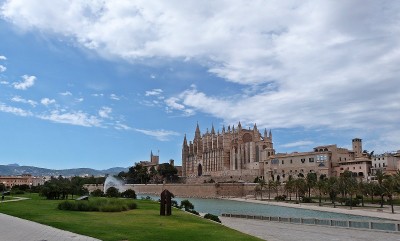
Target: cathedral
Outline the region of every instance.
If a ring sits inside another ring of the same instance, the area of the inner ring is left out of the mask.
[[[262,136],[255,123],[253,129],[244,129],[239,121],[237,128],[228,126],[226,130],[224,126],[221,132],[216,133],[213,125],[210,132],[207,128],[206,133],[202,135],[198,123],[197,125],[193,141],[188,142],[185,135],[182,148],[182,175],[188,181],[198,179],[206,181],[212,179],[219,182],[228,181],[252,181],[257,177],[263,176],[264,171],[262,161],[268,157],[275,154],[272,141],[272,133],[265,130]]]

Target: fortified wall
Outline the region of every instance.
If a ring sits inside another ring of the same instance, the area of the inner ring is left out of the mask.
[[[167,189],[171,192],[178,197],[187,197],[210,198],[233,197],[244,197],[248,195],[254,195],[256,191],[254,191],[256,184],[254,183],[211,183],[207,184],[130,184],[124,185],[124,190],[132,189],[138,194],[147,194],[160,195],[163,190]],[[103,185],[84,185],[91,192],[97,189],[103,190]]]

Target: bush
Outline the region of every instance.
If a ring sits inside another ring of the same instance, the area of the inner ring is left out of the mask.
[[[313,203],[312,198],[308,197],[303,197],[302,200],[303,203],[312,203],[312,201]]]
[[[151,200],[153,199],[149,196],[145,196],[147,197],[141,197],[141,200]]]
[[[185,210],[188,212],[199,216],[200,214],[196,211],[192,209],[190,210]]]
[[[130,189],[127,190],[121,193],[121,196],[125,198],[137,199],[136,198],[137,196],[134,190]]]
[[[179,208],[179,206],[176,200],[171,200],[171,205],[174,207]]]
[[[107,189],[105,195],[108,197],[120,197],[121,195],[121,194],[118,189],[114,187],[111,187]]]
[[[286,199],[286,195],[278,195],[280,196],[276,196],[274,199],[277,201],[285,201]]]
[[[137,204],[130,200],[112,199],[94,199],[96,200],[68,201],[64,201],[58,204],[58,209],[62,210],[75,211],[91,211],[112,212],[118,212],[125,211],[137,208]]]
[[[354,207],[360,204],[360,200],[358,199],[354,199],[350,200],[350,198],[348,198],[344,200],[345,206],[352,206]]]
[[[208,213],[204,216],[204,218],[212,220],[216,222],[217,222],[221,223],[220,218],[219,220],[218,216]]]
[[[185,211],[190,211],[188,210],[194,209],[194,206],[189,200],[185,199],[186,200],[182,200],[181,203],[180,207],[185,209]]]
[[[100,197],[104,196],[104,192],[102,190],[98,189],[95,190],[89,194],[92,196],[95,197]]]

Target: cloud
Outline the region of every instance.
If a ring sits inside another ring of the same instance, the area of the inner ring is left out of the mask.
[[[110,97],[110,99],[119,101],[120,99],[120,97],[115,94],[111,94]]]
[[[64,91],[66,92],[59,93],[60,95],[65,96],[72,96],[72,93],[68,91]]]
[[[235,123],[239,120],[273,128],[291,128],[296,127],[353,130],[367,130],[379,139],[399,129],[400,109],[398,82],[400,59],[400,3],[396,1],[321,1],[317,0],[295,1],[215,1],[211,4],[202,1],[182,2],[124,1],[58,2],[46,1],[46,8],[37,8],[44,5],[43,1],[25,1],[15,0],[5,2],[0,10],[3,18],[25,30],[41,31],[66,37],[106,58],[121,58],[133,63],[146,61],[150,59],[190,61],[202,65],[211,74],[239,86],[235,93],[229,96],[201,91],[191,88],[175,96],[169,96],[165,101],[167,111],[200,112],[219,118],[226,122]],[[391,138],[391,146],[400,146],[399,138]],[[252,88],[250,93],[243,90]]]
[[[281,145],[281,147],[289,148],[298,147],[303,147],[307,146],[306,147],[314,144],[314,142],[313,141],[309,141],[301,140],[303,141],[298,141],[285,144]]]
[[[7,58],[5,56],[1,55],[0,56],[0,60],[7,60]]]
[[[192,109],[188,108],[184,105],[180,103],[177,102],[181,101],[181,99],[176,97],[173,97],[169,98],[164,101],[166,105],[166,111],[169,113],[173,111],[174,110],[182,111],[183,112],[185,116],[190,116],[195,114],[195,111]]]
[[[44,120],[48,120],[57,123],[69,124],[74,125],[88,127],[101,127],[102,125],[101,126],[102,121],[95,116],[92,116],[82,111],[70,112],[61,112],[58,110],[54,110],[49,114],[38,115],[37,117]]]
[[[56,103],[57,102],[53,99],[46,98],[42,98],[41,100],[41,104],[44,104],[42,105],[48,106],[48,105]]]
[[[37,102],[32,100],[28,100],[24,99],[19,96],[14,96],[11,100],[11,101],[16,102],[27,104],[28,104],[34,107],[37,105]]]
[[[117,121],[114,126],[115,129],[120,130],[132,130],[132,128],[127,125],[123,124],[118,121]]]
[[[19,116],[24,116],[22,117],[32,116],[32,113],[28,111],[24,110],[20,108],[12,107],[0,102],[0,112],[10,113]]]
[[[157,96],[163,93],[163,90],[161,89],[153,89],[149,91],[147,91],[145,92],[145,96]]]
[[[0,81],[0,84],[4,85],[8,85],[9,83],[10,82],[6,81],[2,80],[4,81]]]
[[[5,66],[1,65],[0,66],[0,73],[3,72],[5,72],[7,68]]]
[[[75,101],[78,102],[83,102],[84,100],[84,98],[76,98]]]
[[[100,94],[96,93],[97,94],[92,94],[93,97],[102,97],[105,95],[101,93]]]
[[[102,107],[99,111],[98,113],[100,117],[105,118],[111,119],[110,115],[112,111],[112,108],[108,107]]]
[[[163,129],[159,130],[151,130],[137,129],[133,129],[136,131],[144,134],[155,138],[160,141],[167,141],[173,136],[179,136],[180,134],[176,132],[172,131],[164,130]]]
[[[22,82],[14,82],[13,85],[15,89],[24,90],[25,90],[33,86],[36,79],[36,78],[37,77],[33,76],[24,75],[22,76],[23,80]]]

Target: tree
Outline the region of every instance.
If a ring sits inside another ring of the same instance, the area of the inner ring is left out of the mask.
[[[294,180],[292,176],[290,174],[289,177],[285,184],[284,188],[287,193],[287,196],[289,196],[289,200],[291,201],[291,195],[294,189]]]
[[[90,196],[97,197],[101,197],[105,194],[104,193],[102,190],[98,189],[95,190],[90,193],[92,195]]]
[[[176,168],[172,165],[168,163],[164,163],[159,165],[157,171],[164,179],[172,181],[177,179],[177,174],[178,172]]]
[[[271,190],[273,190],[276,186],[276,182],[272,180],[269,180],[267,184],[268,192],[268,198],[270,201],[271,197],[270,199]]]
[[[137,196],[134,190],[130,189],[127,190],[121,193],[121,197],[126,198],[136,199],[137,197]]]
[[[120,197],[121,194],[120,193],[118,189],[114,187],[111,187],[107,189],[105,195],[105,196],[110,197]]]
[[[306,185],[308,189],[308,196],[310,199],[311,195],[311,189],[316,186],[317,180],[317,174],[315,173],[307,173],[306,180]]]
[[[299,197],[300,199],[300,196],[304,196],[304,193],[306,189],[306,183],[304,179],[305,178],[298,178],[294,180],[294,185],[296,196],[296,200],[297,202]]]
[[[382,183],[382,187],[384,191],[385,195],[387,195],[388,196],[391,207],[392,214],[393,212],[394,214],[393,199],[393,195],[396,193],[394,192],[398,192],[399,184],[397,181],[395,176],[390,176],[386,175]]]
[[[383,200],[385,193],[383,185],[383,181],[387,176],[381,170],[377,170],[376,174],[375,175],[378,183],[378,187],[377,191],[381,198],[381,203],[380,201],[381,207],[382,209],[383,207]]]
[[[319,194],[319,206],[321,206],[322,193],[326,190],[327,183],[327,179],[323,177],[321,178],[319,178],[321,179],[317,181],[316,186],[318,190]]]
[[[264,189],[267,184],[264,179],[259,179],[257,184],[256,188],[258,187],[261,197],[261,201],[262,199],[262,194]]]
[[[335,208],[336,206],[335,201],[336,203],[336,198],[339,192],[339,183],[338,178],[334,177],[330,177],[328,180],[327,184],[327,188],[329,195],[331,201],[334,206]]]
[[[147,167],[146,167],[139,163],[136,163],[135,166],[130,167],[128,171],[129,172],[121,172],[117,175],[121,178],[125,179],[127,183],[132,184],[136,184],[140,183],[141,184],[149,182],[150,178],[150,176]]]

